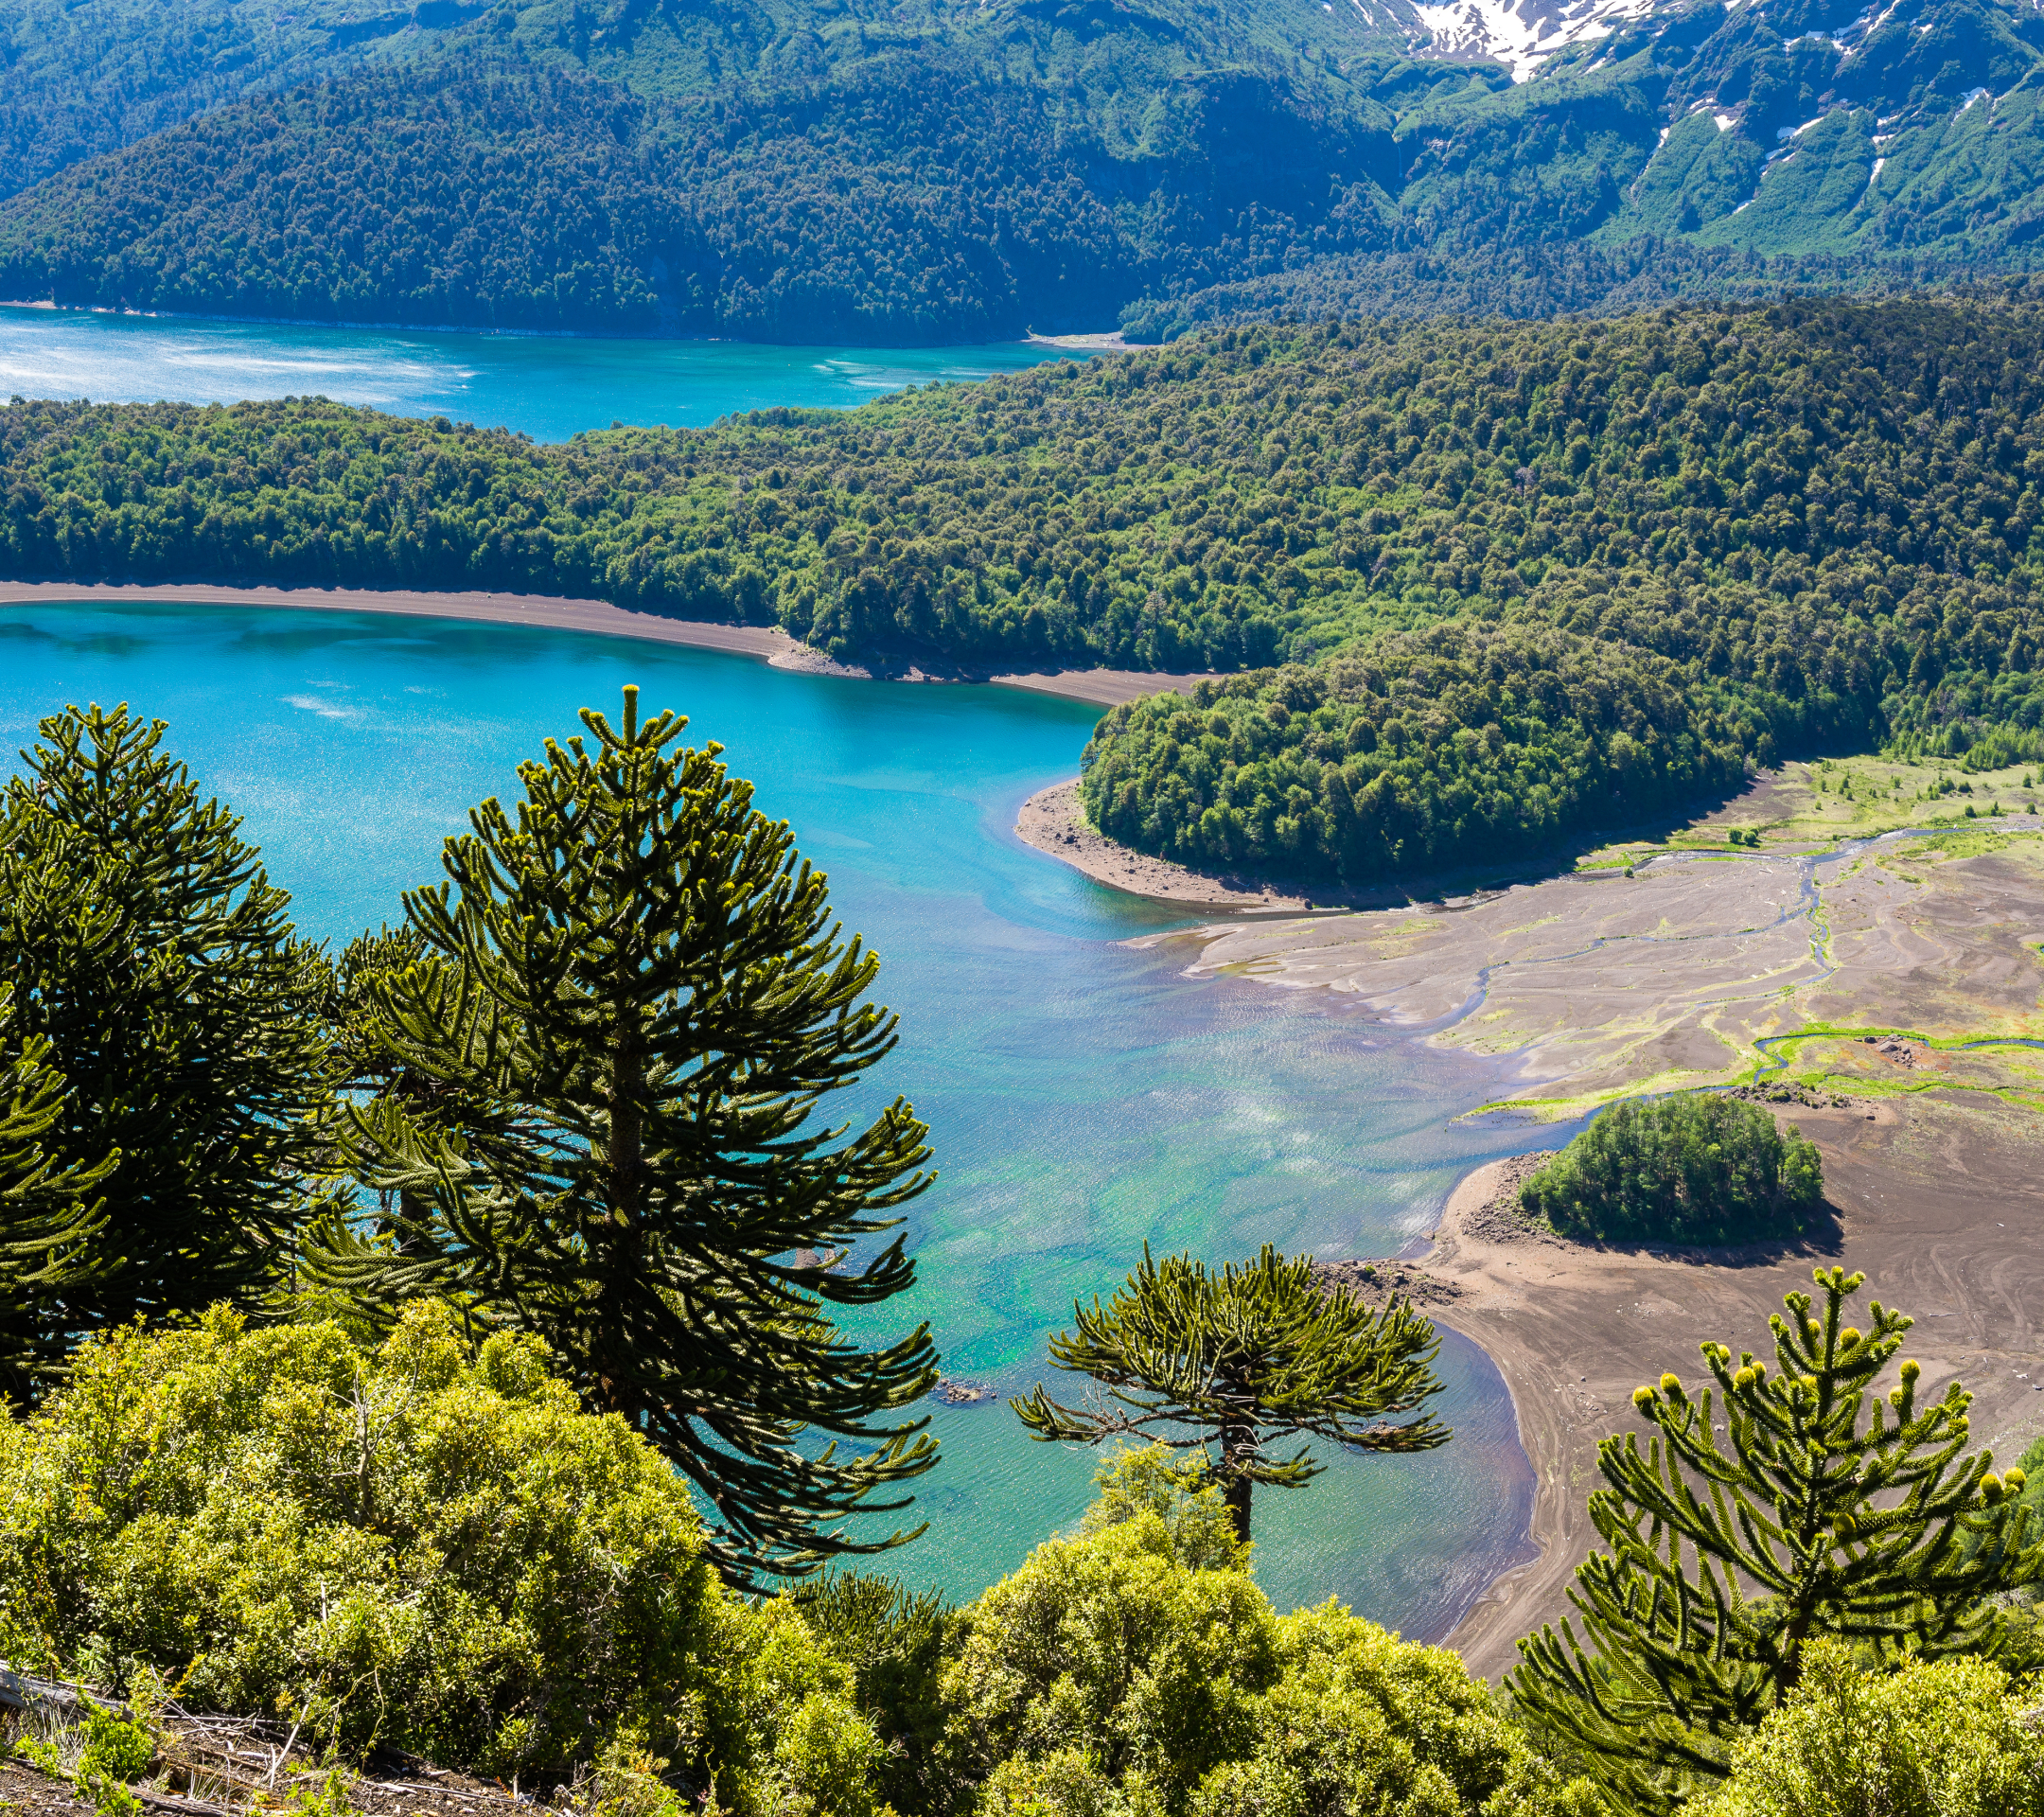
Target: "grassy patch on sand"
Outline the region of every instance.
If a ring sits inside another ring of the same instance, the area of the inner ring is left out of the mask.
[[[1970,774],[1951,763],[1927,759],[1862,757],[1790,764],[1759,781],[1737,801],[1659,839],[1624,841],[1587,854],[1577,862],[1578,871],[1633,865],[1659,855],[1809,851],[1911,827],[1944,828],[1988,835],[1996,819],[2036,812],[2044,796],[2044,766],[2031,764]]]

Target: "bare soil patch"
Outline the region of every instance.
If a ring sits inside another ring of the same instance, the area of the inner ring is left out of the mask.
[[[1460,1285],[1397,1258],[1365,1260],[1325,1261],[1315,1263],[1314,1273],[1326,1290],[1345,1293],[1366,1306],[1380,1308],[1396,1300],[1407,1300],[1419,1307],[1443,1305],[1460,1297]]]

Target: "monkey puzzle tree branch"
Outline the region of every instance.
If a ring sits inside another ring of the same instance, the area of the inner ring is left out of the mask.
[[[1297,1487],[1325,1470],[1304,1444],[1287,1457],[1269,1455],[1268,1442],[1301,1436],[1364,1451],[1414,1452],[1438,1447],[1452,1435],[1430,1416],[1399,1424],[1386,1417],[1415,1410],[1442,1385],[1430,1367],[1440,1342],[1430,1323],[1401,1301],[1378,1311],[1321,1288],[1310,1257],[1284,1259],[1267,1244],[1255,1261],[1213,1273],[1186,1256],[1154,1262],[1146,1244],[1141,1263],[1109,1303],[1074,1304],[1074,1330],[1050,1340],[1051,1359],[1060,1368],[1089,1376],[1106,1391],[1104,1401],[1081,1408],[1057,1402],[1042,1387],[1010,1403],[1034,1437],[1048,1441],[1097,1443],[1121,1435],[1185,1449],[1219,1446],[1208,1466],[1236,1510],[1239,1537],[1247,1540],[1250,1485]]]
[[[935,1385],[937,1357],[925,1326],[874,1349],[844,1336],[828,1308],[884,1302],[915,1279],[897,1227],[900,1208],[928,1187],[926,1128],[899,1099],[863,1126],[817,1123],[819,1108],[893,1050],[896,1017],[865,1000],[879,961],[831,919],[825,877],[798,857],[788,827],[753,810],[750,787],[716,763],[717,750],[672,750],[687,722],[669,713],[641,724],[630,688],[621,729],[585,712],[588,732],[523,766],[516,818],[489,800],[444,855],[448,881],[405,898],[422,957],[372,978],[382,1044],[406,1088],[346,1114],[357,1177],[392,1207],[378,1229],[329,1219],[308,1266],[370,1308],[444,1294],[483,1325],[514,1325],[546,1339],[592,1409],[618,1412],[660,1446],[703,1495],[717,1527],[711,1551],[732,1582],[807,1572],[828,1555],[881,1551],[914,1535],[855,1539],[843,1519],[907,1508],[903,1487],[936,1462],[926,1416],[899,1417]]]
[[[2016,1507],[2022,1473],[1994,1473],[1990,1453],[1966,1455],[1968,1394],[1954,1381],[1937,1402],[1918,1405],[1919,1365],[1906,1360],[1885,1397],[1874,1388],[1913,1321],[1873,1301],[1867,1332],[1842,1322],[1842,1304],[1864,1280],[1837,1268],[1816,1271],[1825,1308],[1796,1292],[1771,1323],[1776,1367],[1711,1341],[1701,1348],[1714,1385],[1694,1397],[1672,1372],[1632,1397],[1656,1432],[1643,1453],[1635,1434],[1605,1440],[1598,1453],[1606,1486],[1591,1495],[1590,1511],[1606,1548],[1580,1565],[1571,1595],[1584,1632],[1568,1621],[1525,1639],[1509,1685],[1523,1708],[1595,1762],[1600,1779],[1623,1805],[1656,1817],[1723,1776],[1731,1746],[1795,1686],[1808,1643],[1826,1636],[1849,1644],[1869,1669],[1890,1668],[1901,1660],[1998,1650],[2000,1613],[1982,1599],[2044,1574],[2044,1546],[2026,1544],[2028,1512]]]

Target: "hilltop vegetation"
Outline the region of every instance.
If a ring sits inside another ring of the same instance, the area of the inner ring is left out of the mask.
[[[545,450],[519,437],[299,400],[230,409],[19,404],[0,415],[6,564],[19,575],[506,589],[590,596],[678,616],[776,622],[838,657],[890,650],[950,660],[1247,671],[1110,714],[1086,754],[1085,800],[1114,838],[1176,857],[1354,880],[1525,850],[1735,783],[1796,744],[1864,747],[1905,732],[1914,750],[1957,755],[1999,729],[2003,763],[2041,754],[2035,536],[2044,508],[2038,305],[2020,294],[1962,303],[1783,304],[1738,312],[1648,312],[1608,325],[1378,325],[1216,332],[1154,353],[907,394],[851,414],[761,412],[699,432],[612,431]]]
[[[794,3],[773,11],[511,0],[368,15],[357,0],[323,0],[260,32],[248,0],[181,0],[155,14],[99,0],[90,9],[27,11],[0,75],[0,134],[25,192],[0,209],[0,292],[101,306],[638,334],[726,333],[774,339],[935,343],[1123,324],[1140,336],[1169,336],[1204,322],[1471,309],[1516,315],[1843,289],[1882,291],[2042,259],[2044,29],[2021,0],[1905,0],[1876,17],[1840,0],[1770,0],[1663,12],[1557,55],[1528,82],[1495,63],[1426,61],[1427,33],[1402,0],[1371,9],[1015,1],[960,11]]]

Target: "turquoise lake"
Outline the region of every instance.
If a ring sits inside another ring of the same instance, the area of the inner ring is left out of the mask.
[[[978,379],[1070,355],[1021,344],[899,350],[773,345],[726,342],[601,340],[336,328],[0,307],[0,397],[88,398],[96,402],[221,402],[311,395],[401,415],[442,415],[485,427],[508,427],[550,443],[614,422],[698,428],[728,413],[772,406],[851,407],[908,385]]]
[[[439,845],[481,798],[516,793],[515,765],[637,680],[647,707],[682,710],[830,875],[836,906],[884,959],[880,997],[902,1013],[902,1039],[865,1101],[903,1092],[930,1123],[941,1176],[907,1225],[921,1281],[882,1314],[888,1328],[928,1320],[953,1376],[1020,1394],[1045,1376],[1045,1341],[1080,1297],[1112,1293],[1147,1243],[1217,1261],[1252,1256],[1262,1242],[1330,1255],[1390,1255],[1426,1228],[1463,1170],[1528,1144],[1524,1128],[1454,1118],[1495,1095],[1492,1075],[1313,994],[1188,978],[1172,945],[1131,949],[1128,939],[1186,925],[1176,912],[1105,890],[1022,845],[1011,829],[1026,796],[1073,772],[1097,710],[1010,690],[880,684],[788,674],[733,657],[566,633],[359,615],[133,607],[0,607],[0,749],[10,754],[66,701],[123,701],[170,722],[173,748],[243,818],[308,934],[336,943],[399,913],[400,890],[437,879]],[[396,412],[444,414],[555,441],[613,420],[694,425],[764,404],[850,406],[906,384],[980,377],[1059,355],[1019,345],[907,352],[377,332],[0,309],[0,392],[29,396],[203,402],[312,393]],[[1416,1460],[1339,1457],[1306,1490],[1257,1497],[1258,1574],[1280,1607],[1332,1596],[1416,1637],[1439,1638],[1495,1574],[1526,1556],[1532,1481],[1501,1377],[1481,1351],[1450,1332],[1441,1355],[1453,1444]],[[1000,1400],[932,1412],[944,1460],[918,1488],[916,1513],[931,1529],[887,1563],[907,1580],[968,1597],[1083,1511],[1093,1457],[1031,1441]]]
[[[902,1013],[904,1039],[874,1085],[907,1095],[931,1124],[942,1177],[909,1220],[921,1282],[887,1321],[929,1320],[952,1375],[1021,1393],[1044,1376],[1045,1336],[1068,1319],[1073,1297],[1112,1292],[1145,1243],[1218,1261],[1252,1255],[1261,1242],[1332,1255],[1388,1255],[1425,1229],[1462,1170],[1527,1142],[1520,1127],[1450,1120],[1491,1095],[1489,1074],[1310,993],[1183,978],[1179,952],[1120,944],[1179,923],[1174,913],[1101,888],[1019,843],[1011,831],[1019,802],[1075,768],[1094,711],[1013,691],[878,684],[786,674],[734,657],[520,628],[257,609],[0,608],[0,732],[10,753],[64,702],[125,700],[171,723],[174,750],[244,818],[308,933],[336,942],[397,913],[400,888],[436,879],[439,843],[485,795],[516,793],[514,763],[576,729],[577,707],[614,709],[624,681],[692,716],[691,739],[715,739],[830,876],[835,905],[883,956],[880,997]],[[1332,1596],[1413,1636],[1440,1637],[1495,1573],[1526,1556],[1532,1480],[1500,1376],[1479,1350],[1450,1333],[1441,1355],[1454,1443],[1418,1459],[1339,1458],[1307,1489],[1258,1496],[1258,1575],[1280,1607]],[[890,1561],[906,1579],[969,1596],[1084,1508],[1093,1458],[1031,1441],[1001,1402],[933,1411],[944,1459],[917,1495],[930,1532]]]

